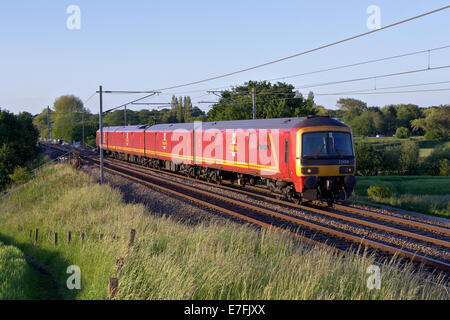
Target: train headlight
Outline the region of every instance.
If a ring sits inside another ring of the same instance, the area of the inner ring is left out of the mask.
[[[354,171],[354,167],[352,166],[341,166],[339,170],[340,174],[352,174]]]
[[[304,174],[312,175],[313,174],[318,174],[319,170],[319,168],[315,167],[304,167],[301,169],[301,173]]]

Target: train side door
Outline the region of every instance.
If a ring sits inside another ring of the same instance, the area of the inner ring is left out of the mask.
[[[214,136],[214,153],[215,165],[217,166],[221,166],[223,162],[223,148],[222,150],[223,144],[221,140],[222,136],[220,132],[216,132]]]
[[[290,172],[289,159],[290,153],[289,151],[290,147],[289,134],[285,135],[284,134],[284,139],[281,140],[284,141],[284,155],[283,159],[286,170],[287,176],[290,177]]]
[[[248,149],[247,147],[248,153],[248,169],[250,173],[255,173],[257,172],[258,162],[258,141],[256,132],[252,131],[250,131],[248,135]]]

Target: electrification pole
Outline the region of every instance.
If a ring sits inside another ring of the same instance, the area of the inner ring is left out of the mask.
[[[84,112],[83,110],[82,117],[82,144],[84,147],[85,143],[84,144],[85,139],[84,124]]]
[[[99,115],[99,122],[100,140],[99,138],[100,146],[100,170],[101,172],[100,183],[104,183],[103,164],[103,110],[102,97],[103,93],[131,93],[135,94],[142,93],[150,93],[150,94],[121,105],[117,107],[106,110],[105,113],[121,108],[127,105],[127,104],[131,104],[149,97],[154,95],[160,93],[159,91],[111,91],[107,90],[103,91],[100,84],[98,93],[99,93],[100,106]]]
[[[49,111],[49,106],[47,106],[47,116],[48,132],[48,140],[50,140],[50,126]]]
[[[103,123],[102,116],[103,112],[102,99],[102,87],[100,84],[99,89],[99,96],[100,102],[99,100],[100,106],[99,119],[100,139],[100,168],[101,174],[100,178],[100,182],[102,185],[104,181],[103,168]]]
[[[253,112],[253,118],[255,121],[256,117],[256,92],[255,88],[252,88],[252,96]]]
[[[127,125],[127,107],[125,104],[124,111],[124,123],[126,127]]]

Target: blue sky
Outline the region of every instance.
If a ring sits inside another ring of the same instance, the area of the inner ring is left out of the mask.
[[[230,72],[296,53],[367,31],[366,21],[369,16],[365,11],[370,4],[380,6],[382,26],[447,5],[449,1],[377,1],[373,0],[325,1],[255,1],[251,0],[205,1],[162,1],[40,0],[6,0],[0,2],[0,108],[16,112],[26,111],[36,114],[62,94],[74,94],[84,100],[91,96],[101,83],[106,90],[151,90],[198,80]],[[331,48],[237,75],[193,86],[167,91],[147,101],[168,103],[172,94],[192,96],[195,105],[207,111],[208,105],[196,102],[216,100],[205,90],[243,84],[249,80],[264,80],[346,64],[443,46],[450,44],[450,9]],[[427,66],[427,54],[414,56],[352,68],[289,79],[285,81],[297,86],[405,71]],[[423,107],[450,103],[450,91],[392,94],[376,94],[351,96],[365,101],[370,105],[382,106],[392,103],[415,103]],[[429,82],[450,81],[450,68],[377,80],[377,87],[398,86]],[[374,80],[367,81],[314,88],[315,93],[343,92],[374,87]],[[78,5],[81,10],[81,30],[69,30],[66,26],[67,15],[66,10],[69,5]],[[431,53],[431,66],[450,65],[450,48]],[[105,108],[112,107],[139,97],[139,95],[107,95],[105,99]],[[338,96],[316,96],[316,103],[335,109]],[[98,97],[94,97],[85,105],[93,112],[98,112]],[[399,90],[450,88],[448,84],[400,89]]]

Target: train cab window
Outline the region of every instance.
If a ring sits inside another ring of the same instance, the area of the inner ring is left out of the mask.
[[[312,132],[303,134],[302,141],[302,156],[305,158],[311,157],[312,158],[323,157],[327,158],[334,157],[342,158],[343,157],[349,157],[353,156],[353,152],[351,135],[346,132],[334,132],[330,131],[328,132]]]

